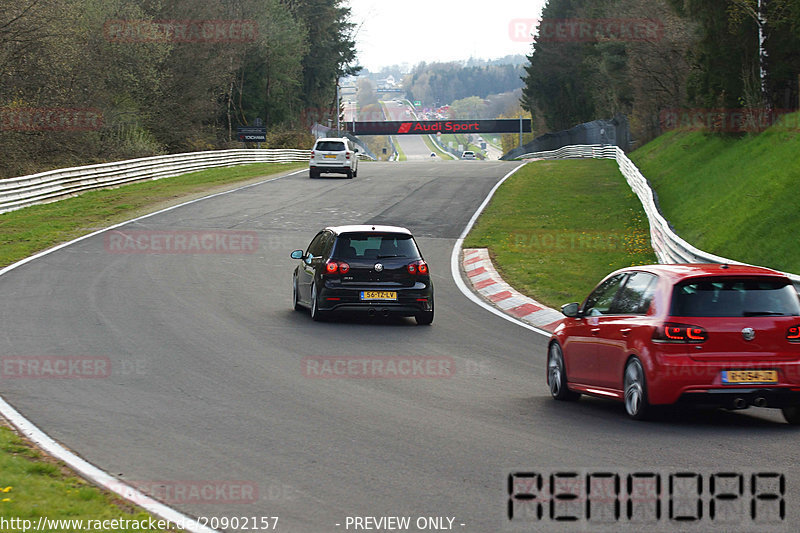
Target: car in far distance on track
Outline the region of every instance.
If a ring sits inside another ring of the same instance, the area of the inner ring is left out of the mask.
[[[548,346],[547,379],[551,394],[556,400],[573,400],[584,394],[622,401],[629,416],[635,419],[645,419],[656,405],[682,404],[744,409],[750,406],[780,408],[787,422],[800,425],[800,297],[787,276],[769,269],[739,265],[685,264],[630,267],[611,273],[591,293],[582,304],[572,302],[561,307],[565,317],[556,328]]]
[[[434,317],[434,301],[433,286],[428,267],[409,229],[392,226],[350,225],[326,228],[317,233],[305,252],[299,249],[292,252],[291,257],[302,261],[295,269],[293,277],[293,306],[297,310],[307,306],[313,320],[320,320],[330,313],[351,311],[364,312],[370,316],[414,316],[418,325],[430,325]]]
[[[318,178],[323,173],[331,173],[344,174],[349,178],[357,177],[358,165],[358,148],[351,146],[350,140],[346,138],[321,138],[316,140],[311,152],[309,163],[309,178]]]
[[[474,151],[469,151],[469,150],[463,152],[461,158],[465,160],[472,160],[476,159],[476,155],[475,155]]]

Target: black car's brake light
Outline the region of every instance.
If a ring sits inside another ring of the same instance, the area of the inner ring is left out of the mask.
[[[338,262],[334,260],[327,260],[325,267],[325,274],[345,274],[349,271],[350,267],[348,263],[342,262]]]
[[[796,325],[791,327],[787,329],[786,339],[792,342],[800,342],[800,325]]]
[[[689,343],[693,344],[705,342],[708,338],[708,332],[703,328],[698,326],[668,322],[658,327],[657,327],[653,335],[653,340],[657,342],[670,343]]]
[[[414,275],[427,275],[429,272],[428,267],[425,261],[420,260],[411,263],[407,266],[407,270],[409,274]]]

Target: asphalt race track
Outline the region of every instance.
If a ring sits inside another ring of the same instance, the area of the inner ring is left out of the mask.
[[[786,475],[786,517],[774,530],[795,530],[800,508],[798,431],[783,423],[780,413],[765,410],[670,412],[653,422],[628,421],[621,404],[588,398],[572,404],[551,401],[545,381],[545,338],[493,315],[462,296],[451,277],[450,256],[455,240],[494,184],[517,164],[502,162],[442,162],[364,163],[357,179],[309,179],[305,173],[204,200],[130,224],[122,229],[149,232],[256,232],[258,247],[256,253],[116,253],[101,234],[34,260],[0,277],[0,357],[15,359],[62,357],[108,361],[112,372],[89,379],[53,379],[44,375],[17,378],[4,366],[0,395],[56,440],[112,475],[138,485],[183,487],[225,481],[256,489],[254,499],[227,493],[199,501],[179,495],[166,502],[194,516],[277,516],[279,532],[347,532],[347,516],[451,517],[456,531],[577,531],[584,525],[533,521],[516,530],[507,520],[506,478],[511,471],[557,471],[572,468],[630,471],[659,469],[696,472],[707,479],[717,471],[776,471]],[[355,317],[319,323],[290,308],[292,249],[304,248],[320,227],[353,222],[404,225],[415,233],[435,279],[436,317],[432,327],[417,327],[413,319],[373,320]],[[304,375],[303,358],[325,356],[429,358],[452,362],[455,373],[407,379],[379,378],[321,379]],[[677,531],[677,526],[662,519],[650,531]],[[705,522],[695,531],[738,530]],[[741,521],[742,531],[771,530]],[[627,530],[612,523],[605,531]]]
[[[408,161],[415,161],[432,160],[437,161],[441,159],[441,156],[431,157],[431,150],[425,143],[423,136],[417,135],[398,135],[394,137],[396,142],[400,145]],[[409,106],[391,101],[384,102],[389,115],[388,120],[416,120],[414,116],[405,114],[405,111],[410,110]],[[448,157],[447,160],[452,160]]]

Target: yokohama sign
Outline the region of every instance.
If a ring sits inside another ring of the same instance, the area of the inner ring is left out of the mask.
[[[345,123],[348,131],[357,135],[395,135],[444,134],[475,133],[481,134],[486,133],[519,133],[521,124],[523,132],[531,132],[531,119],[498,119],[496,120],[458,120],[436,121],[398,121]]]

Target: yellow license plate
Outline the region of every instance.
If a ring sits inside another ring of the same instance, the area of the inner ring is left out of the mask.
[[[335,155],[325,155],[324,158],[327,159],[336,159],[337,156]]]
[[[361,300],[397,300],[397,293],[393,291],[361,291]]]
[[[726,371],[722,371],[722,382],[728,384],[755,383],[778,383],[778,375],[776,370],[730,370]]]

